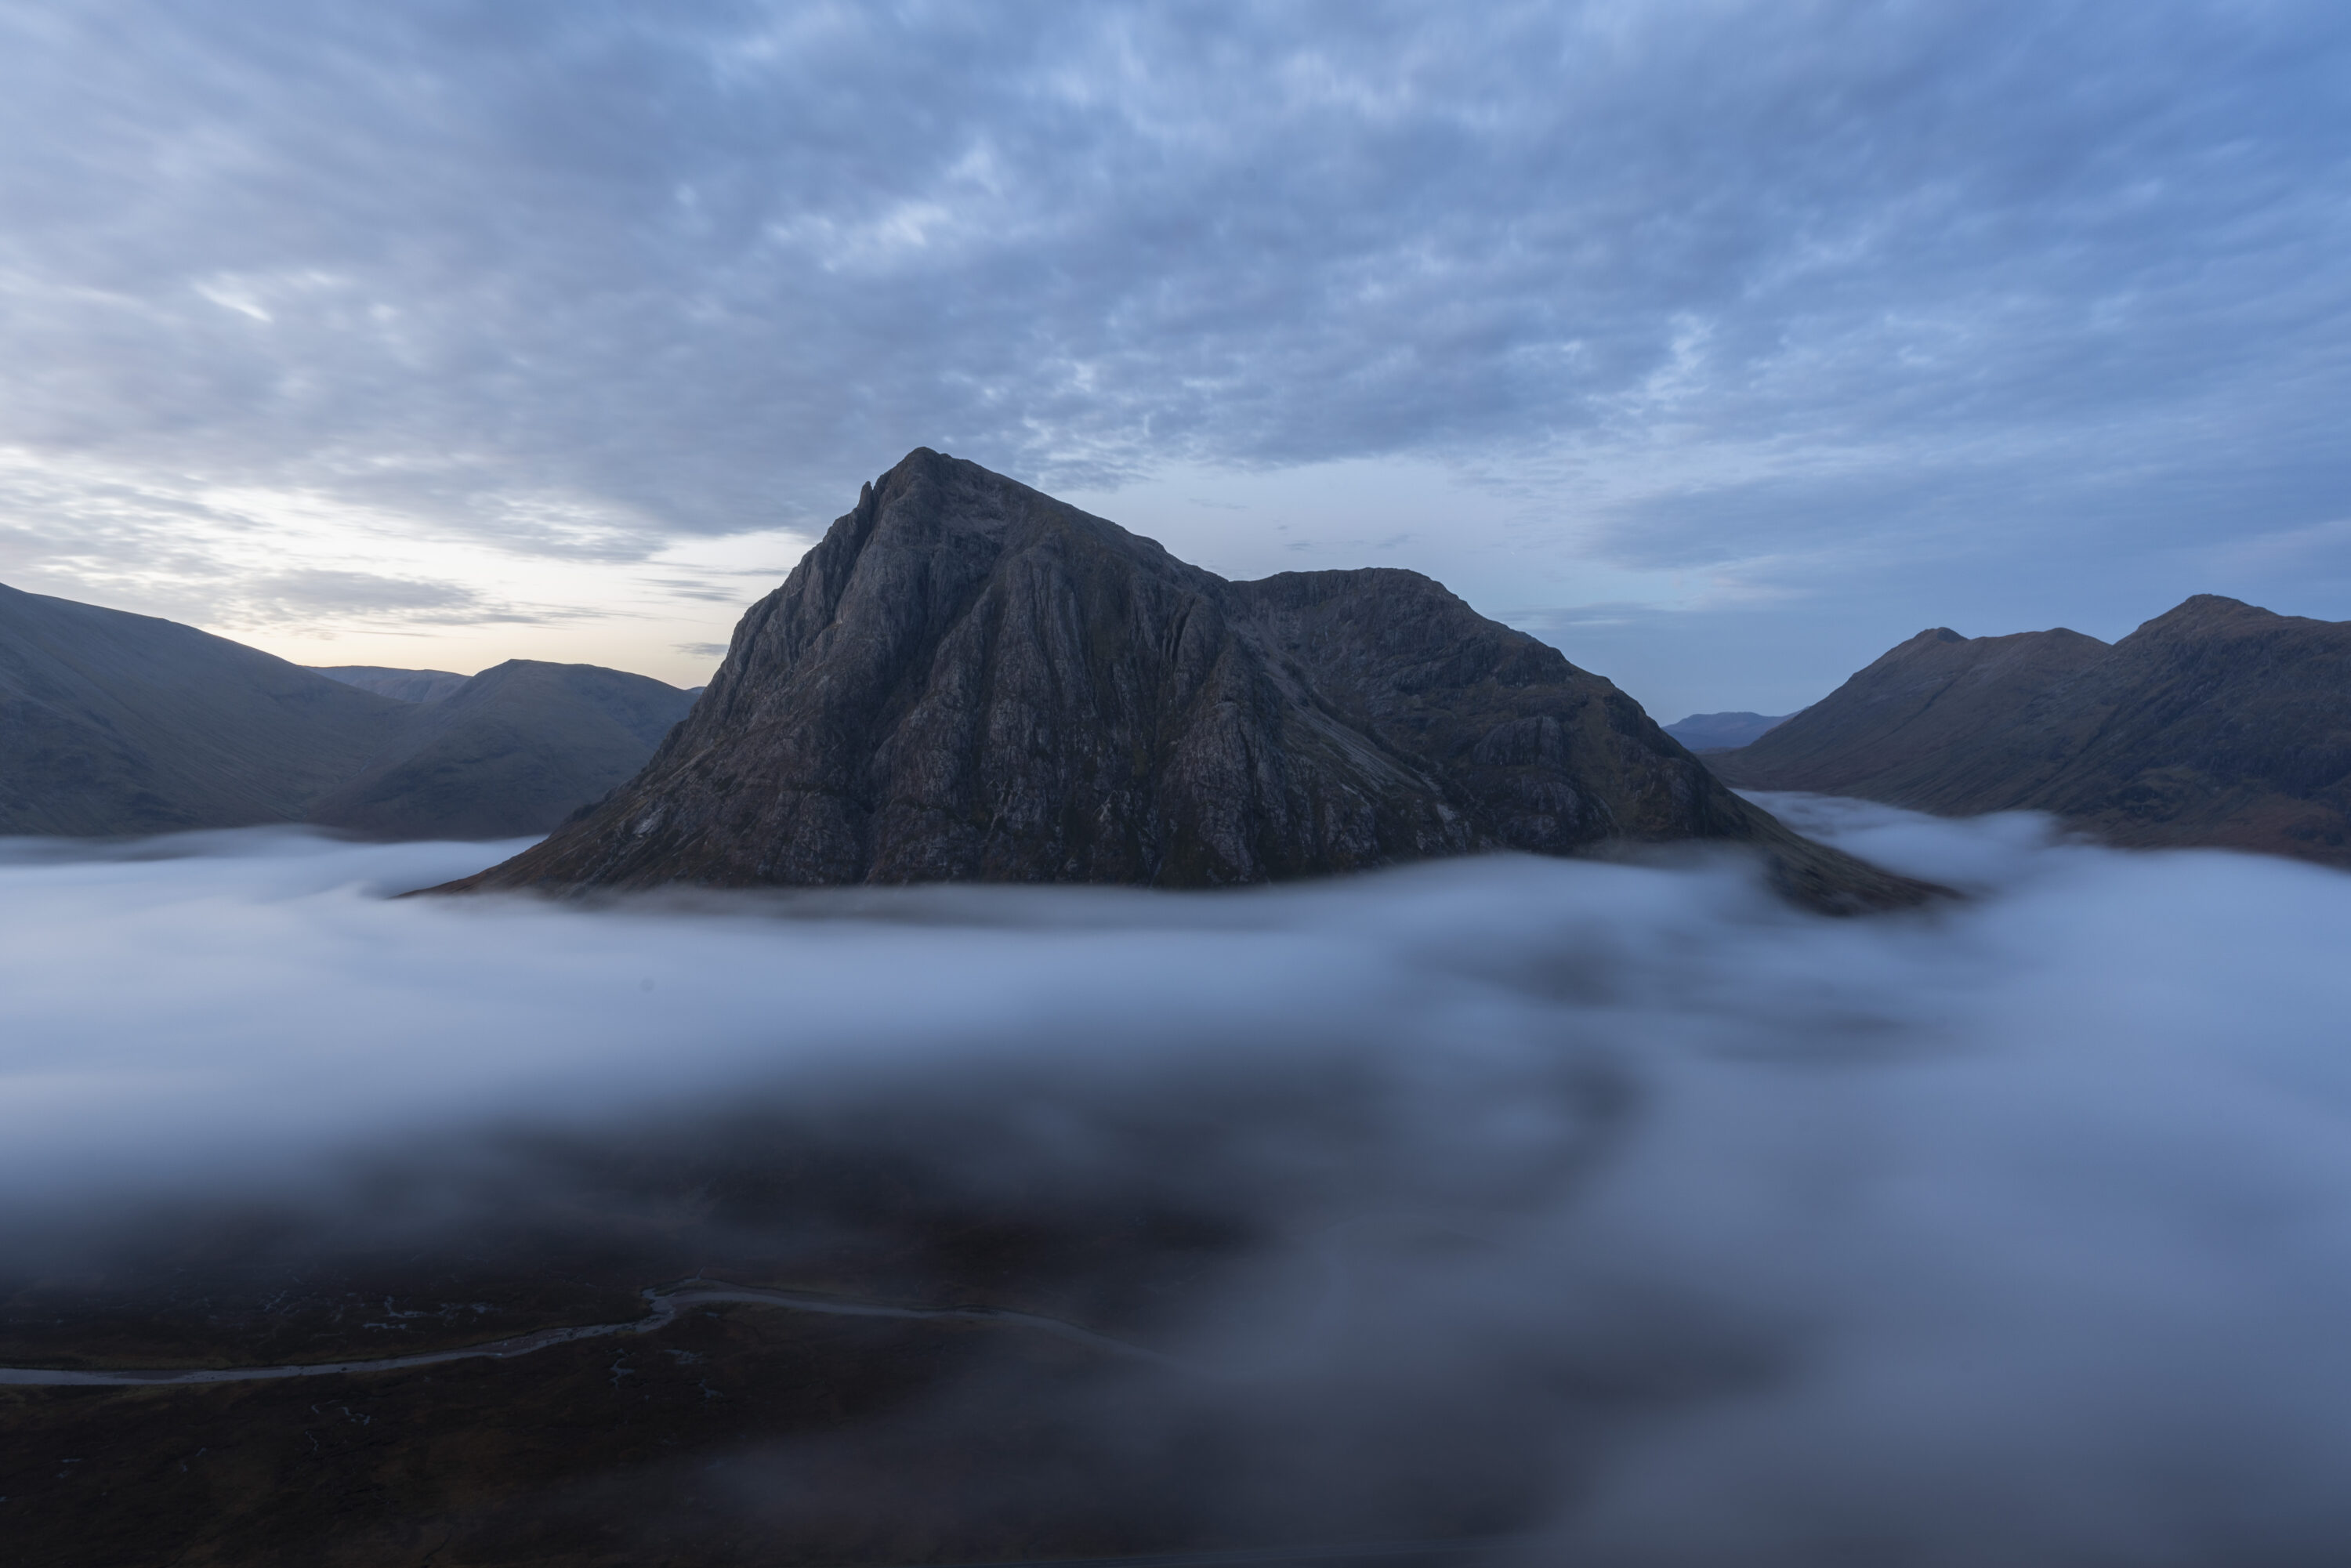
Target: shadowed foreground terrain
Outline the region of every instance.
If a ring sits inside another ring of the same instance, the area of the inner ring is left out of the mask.
[[[1225,1409],[1236,1395],[1315,1398],[1311,1345],[1294,1368],[1156,1361],[1147,1343],[1260,1241],[1245,1216],[1134,1190],[1080,1205],[973,1200],[914,1152],[935,1127],[869,1122],[856,1148],[796,1118],[745,1118],[635,1141],[622,1153],[547,1143],[504,1155],[563,1184],[560,1202],[521,1200],[503,1217],[354,1247],[293,1207],[159,1211],[132,1251],[6,1282],[0,1306],[0,1365],[93,1370],[280,1364],[457,1349],[555,1326],[642,1320],[652,1280],[784,1285],[837,1301],[1045,1310],[1131,1339],[1144,1355],[1010,1321],[872,1318],[724,1301],[689,1306],[652,1333],[610,1334],[490,1359],[264,1382],[153,1387],[0,1387],[0,1511],[13,1552],[46,1564],[332,1563],[360,1564],[935,1563],[1342,1541],[1483,1537],[1539,1521],[1550,1456],[1499,1441],[1516,1424],[1505,1410],[1403,1458],[1418,1489],[1402,1497],[1265,1492],[1259,1444]],[[1134,1448],[1117,1443],[1121,1406],[1135,1411]],[[414,1166],[377,1179],[435,1186]]]

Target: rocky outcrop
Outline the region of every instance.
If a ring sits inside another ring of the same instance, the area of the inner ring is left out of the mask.
[[[1707,758],[1722,777],[1743,787],[1856,795],[1950,815],[2013,809],[2047,810],[2113,843],[2141,846],[2204,844],[2249,849],[2351,867],[2351,624],[2283,616],[2220,596],[2197,595],[2111,646],[2067,631],[1969,640],[1938,629],[1895,648],[1833,695],[1744,749]]]
[[[971,464],[919,449],[866,490],[782,585],[743,616],[724,664],[691,715],[629,785],[534,849],[453,889],[644,888],[677,881],[715,885],[889,883],[967,880],[1217,886],[1322,874],[1492,849],[1568,855],[1687,840],[1750,844],[1770,857],[1783,886],[1818,904],[1865,905],[1915,900],[1920,889],[1798,838],[1725,789],[1624,695],[1538,641],[1483,618],[1431,580],[1394,570],[1293,573],[1237,584],[1176,559],[1157,544]]]

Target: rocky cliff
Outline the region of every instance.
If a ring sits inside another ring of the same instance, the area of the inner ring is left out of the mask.
[[[960,880],[1118,883],[1196,888],[1300,877],[1496,849],[1564,855],[1692,839],[1752,845],[1768,856],[1782,886],[1816,904],[1848,906],[1909,902],[1922,890],[1796,837],[1726,789],[1625,695],[1538,641],[1483,618],[1431,580],[1391,570],[1294,573],[1236,584],[1176,559],[1156,544],[971,464],[919,449],[865,491],[780,587],[743,616],[724,664],[691,715],[631,783],[534,850],[452,888],[642,888],[678,881],[715,885],[888,883]]]
[[[1832,695],[1743,749],[1708,758],[1719,775],[1740,787],[1851,794],[1953,815],[2017,808],[2051,811],[2109,841],[2134,846],[2217,844],[2351,866],[2351,624],[2283,616],[2220,596],[2197,595],[2111,646],[2066,631],[1971,640],[1938,629],[1890,651]]]

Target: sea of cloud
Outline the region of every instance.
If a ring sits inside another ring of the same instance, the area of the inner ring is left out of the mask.
[[[1157,1330],[1156,1345],[1204,1372],[1123,1427],[1183,1425],[1207,1409],[1256,1447],[1268,1499],[1396,1490],[1443,1463],[1527,1466],[1550,1477],[1531,1559],[1634,1564],[2321,1563],[2351,1547],[2351,876],[2276,860],[2212,852],[2126,853],[2067,841],[2037,817],[1936,821],[1849,800],[1766,798],[1802,830],[1968,896],[1923,913],[1836,921],[1777,904],[1740,861],[1656,868],[1502,857],[1238,894],[962,888],[648,900],[602,905],[390,896],[474,870],[512,846],[368,845],[258,830],[120,845],[0,844],[0,1191],[9,1222],[97,1230],[162,1193],[329,1192],[350,1160],[521,1131],[587,1142],[759,1103],[853,1127],[878,1107],[920,1107],[925,1157],[946,1184],[1037,1207],[1131,1194],[1238,1215],[1259,1243]]]

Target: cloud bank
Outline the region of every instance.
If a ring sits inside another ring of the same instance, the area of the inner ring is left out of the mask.
[[[625,567],[680,540],[763,527],[808,534],[911,445],[937,445],[1051,488],[1136,495],[1174,465],[1234,475],[1361,460],[1442,467],[1455,504],[1405,530],[1472,601],[1538,619],[1640,593],[1642,648],[1695,635],[1771,649],[1787,619],[1709,632],[1705,612],[1834,598],[1886,606],[1852,653],[1787,652],[1817,684],[1924,623],[1991,616],[1990,632],[2067,618],[2107,636],[2197,588],[2270,595],[2297,612],[2351,614],[2339,420],[2351,311],[2343,204],[2350,22],[2325,4],[1764,5],[1735,0],[1490,6],[1468,18],[1392,5],[902,6],[198,4],[0,6],[0,341],[19,371],[0,392],[1,560],[56,590],[92,583],[141,607],[202,602],[272,567],[260,540],[315,523],[317,566],[480,592],[489,557]],[[1570,566],[1541,600],[1513,602],[1527,556]],[[2278,570],[2247,536],[2310,558]]]
[[[356,846],[255,832],[104,850],[18,842],[0,873],[0,1181],[16,1244],[139,1247],[152,1206],[270,1199],[351,1226],[465,1227],[468,1211],[556,1202],[617,1224],[600,1161],[704,1170],[724,1143],[881,1160],[914,1187],[1002,1216],[1186,1213],[1230,1244],[1145,1317],[1154,1347],[1215,1375],[1120,1385],[1107,1405],[1005,1385],[1101,1427],[1100,1450],[1168,1486],[1171,1452],[1236,1454],[1216,1503],[1247,1529],[1308,1513],[1377,1522],[1432,1484],[1493,1490],[1534,1561],[1713,1564],[2303,1562],[2351,1545],[2338,1458],[2351,1440],[2351,1062],[2341,1045],[2351,878],[2229,853],[2124,854],[2063,842],[2032,817],[1946,823],[1859,803],[1780,798],[1777,809],[1859,853],[1973,890],[1969,904],[1918,917],[1827,922],[1776,905],[1734,862],[1665,870],[1501,858],[1236,895],[969,887],[580,908],[383,896],[474,867],[481,846]],[[464,1173],[402,1212],[360,1174],[403,1160]],[[729,1221],[792,1228],[787,1182]]]

